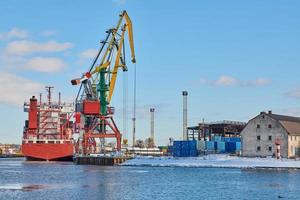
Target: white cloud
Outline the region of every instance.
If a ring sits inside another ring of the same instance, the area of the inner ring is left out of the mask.
[[[57,34],[57,31],[53,30],[46,30],[42,32],[42,35],[47,36],[52,36]]]
[[[251,84],[249,85],[258,86],[262,86],[267,85],[271,83],[271,80],[269,79],[263,78],[259,78],[253,81],[248,82]]]
[[[53,57],[35,57],[33,58],[32,58],[27,61],[26,62],[24,66],[27,69],[40,72],[49,73],[58,72],[64,69],[67,65],[63,60]]]
[[[232,77],[224,75],[220,76],[217,80],[213,81],[213,85],[218,86],[230,86],[237,85],[239,81],[236,79]]]
[[[96,49],[88,49],[84,51],[79,54],[80,58],[87,59],[91,59],[95,57],[98,52],[98,50]]]
[[[38,56],[28,57],[15,55],[5,54],[0,54],[0,64],[4,67],[1,67],[7,70],[27,70],[46,73],[52,73],[59,72],[65,69],[68,65],[61,59],[57,57],[46,57]]]
[[[266,78],[259,78],[252,80],[243,80],[237,79],[233,77],[226,75],[221,75],[219,78],[213,81],[208,81],[205,79],[201,79],[201,83],[211,83],[211,85],[216,86],[232,86],[249,87],[254,86],[256,87],[269,85],[271,82],[271,80]]]
[[[63,43],[59,43],[55,41],[42,42],[40,43],[26,40],[23,40],[19,41],[15,41],[8,43],[8,44],[5,49],[5,53],[9,54],[18,55],[24,55],[32,53],[40,53],[45,52],[49,53],[54,52],[59,52],[64,51],[73,47],[74,45],[71,43],[67,42]]]
[[[18,76],[17,75],[5,72],[1,72],[0,81],[0,103],[3,103],[15,106],[22,106],[24,101],[28,99],[31,95],[38,94],[38,93],[43,87],[44,86],[40,83],[35,82],[25,78]]]
[[[6,32],[4,32],[0,33],[0,40],[7,40],[15,38],[22,39],[26,38],[27,36],[28,38],[28,34],[27,31],[20,29],[16,28],[12,28],[10,31]]]

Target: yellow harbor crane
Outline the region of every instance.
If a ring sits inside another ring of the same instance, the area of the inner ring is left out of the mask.
[[[120,150],[121,146],[121,135],[112,117],[114,111],[113,107],[109,107],[114,91],[119,68],[122,68],[124,72],[128,70],[125,61],[125,47],[124,43],[125,37],[125,32],[127,32],[131,54],[131,59],[132,63],[136,63],[133,36],[132,23],[126,11],[123,11],[120,15],[117,26],[107,31],[107,35],[105,40],[101,42],[102,44],[88,72],[84,73],[80,78],[71,80],[72,85],[81,85],[76,100],[76,109],[77,115],[81,115],[84,119],[76,122],[77,126],[76,131],[83,131],[83,149],[85,153],[93,151],[91,149],[95,147],[95,138],[117,138],[117,149]],[[84,126],[80,126],[80,124],[84,124]]]

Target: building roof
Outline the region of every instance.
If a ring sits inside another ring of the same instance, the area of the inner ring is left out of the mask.
[[[285,128],[289,135],[299,135],[300,137],[300,118],[298,117],[289,116],[273,114],[271,113],[264,113],[266,114],[270,117],[276,120]]]
[[[279,121],[284,128],[286,129],[290,136],[291,135],[299,135],[300,137],[300,124],[299,122],[283,121]]]
[[[274,119],[279,121],[283,121],[296,122],[300,123],[300,118],[298,117],[289,116],[283,115],[273,114],[269,114],[267,115]]]

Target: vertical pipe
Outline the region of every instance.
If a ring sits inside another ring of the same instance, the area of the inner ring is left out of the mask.
[[[42,103],[42,93],[40,93],[39,96],[39,104],[41,107]]]
[[[33,97],[32,95],[32,98],[30,98],[29,113],[28,111],[29,118],[28,116],[29,120],[29,123],[28,128],[31,129],[37,129],[38,122],[37,109],[37,100],[34,95]]]
[[[150,130],[151,136],[150,137],[152,141],[154,147],[155,142],[154,141],[154,113],[155,109],[154,108],[150,108],[151,119],[150,124]]]
[[[59,100],[58,103],[60,107],[61,104],[61,92],[59,92]]]
[[[187,91],[183,91],[182,93],[183,97],[183,140],[187,140],[188,139],[187,136],[187,99],[188,93]]]

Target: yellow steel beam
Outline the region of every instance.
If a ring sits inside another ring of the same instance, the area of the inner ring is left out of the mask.
[[[113,71],[112,72],[112,76],[110,82],[109,92],[108,99],[108,103],[110,103],[114,90],[115,86],[115,84],[117,76],[118,68],[121,67],[125,67],[122,65],[120,65],[121,53],[123,48],[124,34],[125,36],[126,26],[125,24],[123,30],[122,28],[122,33],[118,47],[118,49],[115,62],[114,65]]]

